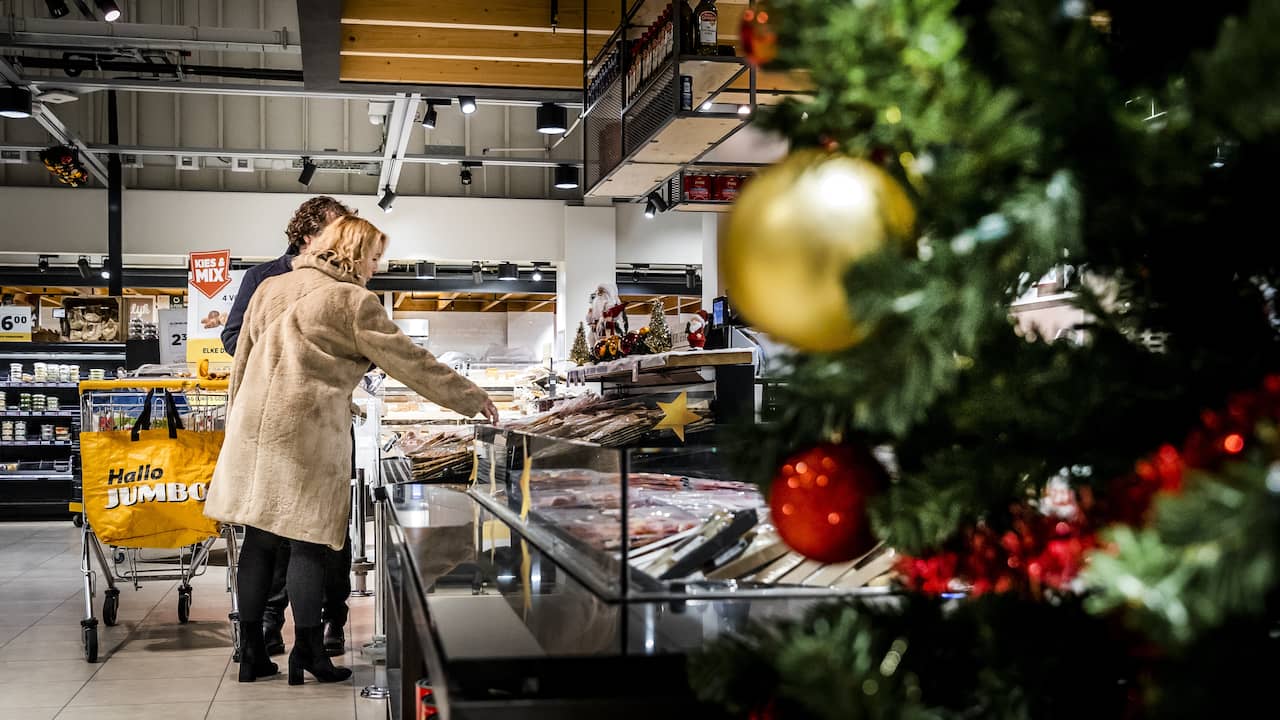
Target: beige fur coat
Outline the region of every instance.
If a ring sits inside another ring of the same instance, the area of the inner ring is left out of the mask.
[[[232,369],[226,434],[205,505],[205,515],[220,521],[247,525],[288,538],[318,543],[340,550],[346,534],[350,501],[351,445],[351,395],[371,361],[424,397],[470,418],[479,412],[488,398],[485,392],[414,344],[389,318],[377,296],[329,263],[306,255],[294,260],[294,271],[266,280],[254,293],[247,311]]]

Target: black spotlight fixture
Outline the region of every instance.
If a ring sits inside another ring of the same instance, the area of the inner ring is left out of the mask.
[[[697,283],[698,277],[697,270],[691,266],[685,270],[686,289],[693,289]]]
[[[558,189],[575,189],[579,187],[579,171],[577,167],[572,165],[561,164],[555,168],[554,185]]]
[[[309,186],[317,170],[317,165],[308,157],[302,157],[302,169],[298,179],[299,183],[305,186]]]
[[[477,108],[475,96],[465,95],[460,95],[458,98],[459,105],[462,113],[466,115],[473,114]]]
[[[644,214],[646,218],[651,219],[660,213],[666,212],[669,208],[666,202],[659,193],[655,191],[650,193],[647,198]]]
[[[503,262],[499,264],[498,275],[498,280],[509,281],[514,281],[519,279],[518,267],[515,263],[507,262]]]
[[[87,281],[92,279],[92,272],[90,264],[87,257],[82,255],[79,258],[77,262],[77,267],[82,278]]]
[[[537,132],[544,134],[564,134],[567,130],[567,112],[564,107],[554,103],[542,103],[536,112]]]
[[[50,265],[49,260],[49,256],[41,255],[38,259],[38,271],[42,273],[46,273],[49,269]]]
[[[434,103],[428,102],[426,111],[425,112],[421,123],[425,130],[434,130],[436,127],[438,119],[438,115],[435,109]]]
[[[383,193],[378,202],[378,207],[385,213],[391,213],[397,195],[388,185],[384,189]]]
[[[114,22],[121,17],[121,12],[117,4],[114,0],[95,0],[98,9],[102,12],[104,19],[108,22]]]
[[[641,279],[646,276],[649,265],[647,264],[633,264],[632,278],[633,282],[637,284],[641,282]]]
[[[436,278],[436,267],[435,263],[427,261],[418,261],[416,264],[416,277],[420,279],[432,279]]]
[[[109,268],[107,255],[102,257],[100,272],[100,277],[105,280],[109,280],[111,276]]]
[[[30,90],[22,87],[11,86],[9,87],[0,87],[0,117],[19,119],[30,117],[32,113],[32,96]]]
[[[56,19],[66,16],[69,12],[67,4],[64,0],[45,0],[45,3],[52,17]]]
[[[543,279],[543,275],[541,271],[541,264],[534,262],[534,268],[531,275],[531,280],[534,282],[541,282]]]
[[[483,267],[481,263],[477,261],[472,263],[472,271],[473,283],[480,286],[483,282]]]
[[[472,168],[478,166],[478,163],[463,162],[461,166],[460,175],[460,180],[462,185],[467,186],[471,185],[473,181],[473,175]]]

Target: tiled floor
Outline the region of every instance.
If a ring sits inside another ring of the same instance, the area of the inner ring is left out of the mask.
[[[331,685],[319,685],[308,675],[304,686],[288,687],[284,672],[285,655],[275,658],[283,673],[248,685],[236,681],[237,664],[232,663],[225,567],[213,566],[195,581],[190,623],[184,625],[177,622],[177,581],[144,583],[138,591],[122,584],[117,627],[99,626],[100,662],[90,665],[83,658],[79,622],[83,616],[82,582],[79,568],[80,534],[69,522],[28,523],[0,522],[0,719],[185,720],[385,720],[385,702],[360,699],[359,690],[374,681],[374,670],[360,654],[360,646],[371,637],[372,598],[352,598],[347,657],[334,660],[354,669],[353,681]],[[95,614],[101,619],[101,589],[106,586],[100,579]],[[291,630],[286,628],[286,642],[291,645]]]

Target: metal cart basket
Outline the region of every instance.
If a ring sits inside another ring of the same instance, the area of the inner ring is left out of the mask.
[[[116,625],[120,594],[117,582],[131,584],[137,589],[142,582],[179,580],[177,616],[180,623],[188,622],[192,598],[191,578],[204,574],[208,566],[210,552],[220,537],[226,540],[227,572],[226,589],[231,595],[231,621],[233,648],[238,660],[240,647],[236,574],[238,557],[236,528],[230,525],[220,525],[214,533],[191,544],[175,548],[146,548],[114,546],[100,541],[86,508],[82,525],[81,569],[84,579],[85,617],[81,622],[85,659],[96,663],[98,655],[98,635],[94,604],[97,591],[97,576],[90,557],[95,558],[106,584],[102,606],[102,622],[108,626]],[[171,391],[179,427],[187,430],[206,431],[222,430],[226,423],[227,381],[186,379],[137,379],[86,381],[80,382],[82,425],[83,433],[130,430],[146,408],[149,391]],[[160,428],[173,421],[166,417],[165,395],[156,395],[152,400],[152,428]],[[86,486],[104,481],[85,472],[78,500],[83,501]],[[155,503],[138,503],[128,508],[128,512],[155,512]]]

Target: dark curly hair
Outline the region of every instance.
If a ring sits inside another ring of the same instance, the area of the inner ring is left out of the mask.
[[[337,218],[348,215],[354,215],[355,211],[332,197],[326,196],[317,196],[307,200],[298,207],[288,225],[286,231],[290,252],[295,253],[301,248],[307,237],[319,235],[330,222]]]

